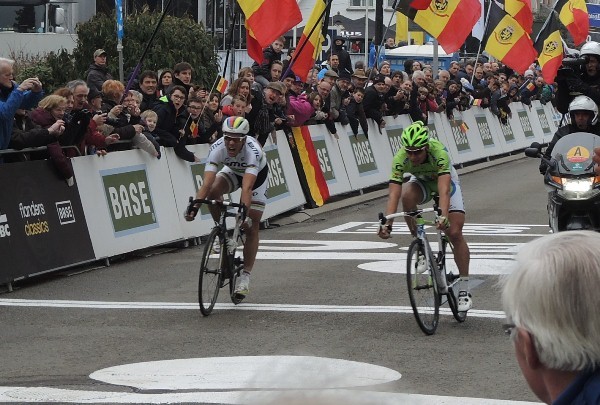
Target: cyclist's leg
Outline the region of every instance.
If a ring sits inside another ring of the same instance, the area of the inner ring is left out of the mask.
[[[214,183],[208,193],[207,199],[222,200],[225,193],[229,193],[235,190],[239,185],[239,181],[233,172],[226,166],[217,173]],[[215,221],[218,221],[220,216],[221,208],[210,204],[209,208],[212,216]]]
[[[427,202],[430,198],[427,186],[414,176],[411,176],[409,180],[402,186],[402,196],[401,196],[403,211],[412,211],[416,210],[418,205]],[[408,227],[412,235],[416,237],[416,227],[414,218],[409,217],[405,218]]]
[[[258,176],[253,191],[251,206],[248,212],[248,215],[252,221],[251,227],[246,230],[246,241],[244,245],[244,271],[250,273],[253,268],[259,244],[259,230],[261,220],[267,199],[266,193],[268,183],[267,179],[268,175],[268,170],[263,169]]]
[[[458,311],[465,312],[472,308],[472,298],[469,289],[469,274],[470,252],[462,231],[465,223],[465,216],[464,201],[462,197],[461,187],[455,172],[453,171],[449,218],[450,226],[446,233],[450,240],[453,246],[454,260],[459,270],[460,278],[456,286],[458,293]]]

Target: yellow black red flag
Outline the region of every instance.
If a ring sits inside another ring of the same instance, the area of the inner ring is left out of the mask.
[[[308,73],[314,66],[317,55],[320,54],[322,45],[326,37],[330,10],[332,1],[316,0],[313,10],[305,26],[301,37],[296,48],[297,55],[294,55],[292,67],[292,71],[297,75],[305,82],[307,81]]]
[[[579,45],[585,41],[589,33],[589,18],[586,5],[585,0],[558,0],[554,9],[559,15],[560,20],[568,30],[573,38],[575,45]]]
[[[563,45],[556,13],[553,10],[547,24],[542,29],[538,35],[534,46],[538,54],[538,62],[542,70],[542,75],[546,83],[553,83],[559,68],[562,63],[563,57]]]
[[[505,11],[515,19],[528,34],[532,34],[533,20],[533,15],[532,11],[531,0],[503,0],[499,1],[503,4]]]
[[[484,49],[492,56],[500,60],[505,64],[522,75],[536,59],[537,53],[529,36],[516,20],[505,11],[493,0],[490,4],[489,17],[484,38]]]
[[[425,10],[419,10],[413,7],[413,0],[401,0],[395,9],[407,16],[437,40],[446,53],[453,53],[461,48],[481,14],[481,5],[479,0],[433,0]]]

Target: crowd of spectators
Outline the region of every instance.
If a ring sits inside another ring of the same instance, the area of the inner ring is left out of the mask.
[[[529,106],[535,98],[543,103],[554,102],[555,86],[545,83],[539,71],[533,67],[520,76],[497,62],[453,61],[448,70],[433,72],[432,67],[417,60],[406,61],[403,70],[392,70],[390,63],[384,60],[375,67],[368,68],[361,61],[352,66],[342,41],[337,40],[327,61],[314,66],[305,82],[289,68],[294,49],[284,54],[284,39],[280,38],[264,51],[264,61],[241,69],[224,94],[194,84],[194,68],[184,61],[158,72],[144,70],[137,79],[136,88],[125,92],[125,86],[109,74],[106,51],[99,49],[94,52],[94,61],[86,72],[87,77],[73,80],[51,94],[45,94],[38,78],[29,78],[18,84],[13,81],[13,60],[0,58],[0,109],[2,117],[1,149],[19,149],[46,146],[46,150],[23,154],[4,155],[5,160],[45,158],[50,159],[66,182],[73,185],[73,172],[68,158],[79,155],[100,154],[131,147],[139,148],[160,160],[160,146],[173,148],[178,157],[190,162],[198,162],[200,158],[187,149],[187,145],[213,142],[221,136],[221,122],[230,115],[245,116],[250,122],[250,133],[262,144],[279,129],[290,135],[292,126],[324,124],[332,136],[337,137],[335,122],[349,126],[356,136],[360,129],[368,137],[368,120],[372,118],[380,129],[385,126],[384,116],[410,115],[411,119],[427,123],[430,112],[444,113],[452,120],[456,111],[464,111],[474,105],[491,110],[503,124],[511,115],[510,103],[519,101]]]

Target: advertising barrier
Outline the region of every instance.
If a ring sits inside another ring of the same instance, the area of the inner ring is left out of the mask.
[[[174,199],[172,182],[166,159],[159,160],[140,150],[130,150],[119,152],[113,152],[103,157],[93,156],[76,157],[72,160],[96,258],[103,258],[182,239],[183,235],[179,220],[179,213]]]
[[[2,259],[0,270],[0,284],[5,284],[26,276],[60,268],[95,259],[88,229],[77,186],[69,187],[66,182],[58,177],[52,164],[48,161],[29,161],[20,163],[0,164],[0,182],[5,190],[11,190],[0,194],[0,255]]]
[[[199,216],[192,223],[182,219],[190,196],[194,196],[202,181],[209,145],[192,145],[187,147],[200,161],[192,164],[177,157],[171,148],[162,149],[162,158],[158,160],[139,150],[113,152],[103,157],[85,156],[72,159],[77,185],[70,187],[54,173],[52,165],[47,160],[0,165],[0,181],[13,192],[0,195],[0,253],[4,259],[0,277],[1,284],[31,275],[175,241],[180,241],[208,234],[214,223],[206,207],[202,207]],[[382,129],[373,121],[369,119],[369,137],[362,133],[354,135],[348,126],[337,125],[338,137],[331,135],[323,124],[301,128],[302,141],[311,142],[312,153],[309,166],[298,171],[286,136],[281,130],[276,133],[276,143],[269,139],[264,147],[269,167],[268,200],[263,219],[268,219],[306,204],[308,200],[298,175],[318,167],[322,172],[320,189],[310,189],[317,194],[337,195],[388,182],[392,158],[401,146],[400,137],[403,129],[412,122],[408,115],[395,117],[385,117],[386,127]],[[534,141],[547,143],[555,132],[560,116],[550,104],[543,105],[535,100],[530,107],[517,102],[510,105],[514,113],[505,126],[489,110],[476,107],[455,114],[452,121],[444,114],[430,113],[428,125],[431,135],[447,146],[454,165],[520,150]],[[239,190],[228,197],[236,202],[240,197]],[[304,180],[314,183],[314,173]]]

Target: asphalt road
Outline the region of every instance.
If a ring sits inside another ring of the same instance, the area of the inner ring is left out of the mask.
[[[511,343],[503,333],[498,281],[500,275],[510,271],[511,258],[523,243],[547,233],[546,198],[541,176],[537,172],[537,161],[525,158],[460,175],[468,213],[465,233],[472,252],[471,274],[475,307],[464,324],[457,324],[447,310],[442,315],[437,334],[425,337],[416,324],[410,309],[403,272],[405,251],[411,239],[400,225],[388,242],[375,237],[377,214],[386,204],[379,191],[271,221],[272,228],[261,231],[262,242],[248,298],[239,306],[232,306],[224,290],[211,316],[203,317],[197,308],[197,280],[201,248],[157,248],[114,261],[111,266],[59,272],[17,284],[14,292],[0,295],[0,338],[2,353],[0,372],[0,402],[27,403],[292,403],[288,396],[298,399],[298,403],[321,403],[508,404],[512,401],[537,401],[523,380],[513,355]]]

